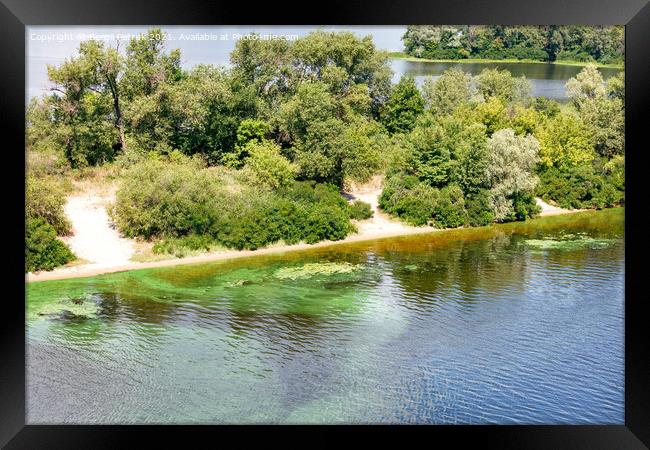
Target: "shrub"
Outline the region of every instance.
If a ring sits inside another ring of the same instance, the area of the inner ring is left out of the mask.
[[[485,190],[481,190],[475,195],[466,199],[467,220],[470,226],[485,226],[495,221],[495,216],[492,207],[490,199],[489,191]]]
[[[117,194],[116,203],[112,213],[119,228],[127,235],[148,238],[164,238],[153,251],[160,253],[172,253],[182,257],[189,250],[207,249],[217,244],[236,249],[255,249],[280,241],[290,244],[302,241],[313,243],[323,239],[336,240],[346,237],[354,228],[349,221],[350,207],[334,186],[307,182],[294,182],[276,191],[262,190],[242,183],[228,171],[211,168],[202,168],[192,161],[182,160],[173,163],[156,160],[149,160],[132,167]]]
[[[153,252],[157,254],[171,254],[180,257],[186,256],[187,250],[194,251],[209,251],[217,243],[208,235],[200,235],[192,234],[181,238],[166,238],[156,243],[153,247]]]
[[[439,190],[419,181],[417,177],[405,175],[398,175],[387,180],[383,190],[379,198],[379,206],[386,212],[397,216],[403,219],[410,224],[418,226],[425,225],[432,220],[434,213],[440,194]]]
[[[552,200],[564,208],[599,208],[612,206],[624,202],[624,192],[616,187],[615,179],[597,171],[592,164],[584,164],[564,171],[554,168],[550,168],[540,173],[540,183],[535,193],[546,201]]]
[[[289,185],[295,177],[297,170],[296,166],[280,154],[280,147],[276,144],[270,141],[259,142],[255,141],[250,141],[245,147],[246,152],[250,155],[246,158],[246,167],[250,169],[260,183],[273,189],[277,189]]]
[[[66,244],[57,239],[56,230],[42,218],[28,218],[26,222],[25,237],[25,268],[26,272],[31,272],[41,270],[46,270],[48,271],[65,264],[75,259],[75,257]]]
[[[513,205],[514,215],[513,220],[518,220],[522,221],[529,217],[533,217],[541,212],[541,208],[536,203],[535,197],[530,192],[518,192],[513,195]]]
[[[65,235],[69,234],[71,225],[64,212],[65,196],[65,192],[61,185],[49,178],[38,178],[31,176],[27,178],[26,189],[26,199],[25,212],[27,220],[40,218],[53,227],[57,235]]]
[[[168,163],[151,159],[135,165],[128,171],[120,188],[117,193],[112,215],[119,229],[129,237],[141,236],[147,239],[156,236],[180,237],[189,234],[204,234],[217,219],[220,212],[231,206],[227,200],[226,189],[209,170],[199,169],[191,163]]]
[[[437,203],[434,209],[434,218],[436,226],[443,228],[454,228],[464,225],[467,221],[467,214],[465,208],[465,203],[462,191],[458,185],[453,184],[445,187],[440,190],[440,195]]]
[[[373,211],[370,204],[359,200],[357,200],[350,206],[350,218],[357,220],[365,220],[373,217]]]
[[[319,204],[310,210],[305,220],[304,237],[305,242],[312,244],[322,240],[332,240],[332,241],[344,239],[349,233],[355,230],[344,211],[329,205],[323,204]]]

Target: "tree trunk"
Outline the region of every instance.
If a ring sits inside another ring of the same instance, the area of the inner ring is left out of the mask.
[[[115,124],[119,131],[120,145],[122,151],[126,150],[126,144],[125,139],[124,126],[119,100],[119,94],[116,83],[116,80],[108,78],[108,82],[111,92],[113,98],[115,118]]]

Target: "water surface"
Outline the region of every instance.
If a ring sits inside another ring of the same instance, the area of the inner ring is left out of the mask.
[[[622,208],[541,219],[522,223],[349,244],[220,262],[125,272],[89,278],[31,283],[27,286],[27,418],[29,423],[457,423],[469,424],[624,423],[623,316],[624,253]]]
[[[575,77],[584,67],[568,65],[539,63],[520,63],[484,62],[470,63],[413,61],[402,59],[391,59],[391,67],[394,73],[393,81],[397,82],[402,75],[410,75],[415,78],[417,84],[421,85],[426,77],[430,76],[436,79],[446,70],[453,68],[458,68],[473,75],[477,75],[485,69],[492,69],[509,70],[514,77],[524,76],[532,83],[532,96],[541,96],[557,100],[561,102],[567,101],[565,84],[570,78]],[[612,68],[598,68],[605,80],[619,73],[622,69]]]

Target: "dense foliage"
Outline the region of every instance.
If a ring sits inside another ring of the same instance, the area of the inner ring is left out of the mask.
[[[349,221],[350,212],[348,203],[341,197],[336,186],[306,182],[291,182],[278,189],[259,187],[247,183],[245,174],[217,168],[206,167],[199,161],[180,157],[173,161],[153,158],[131,166],[118,193],[112,214],[118,226],[127,236],[151,238],[181,238],[192,249],[214,243],[237,249],[254,249],[280,241],[291,244],[303,241],[311,243],[326,239],[341,240],[354,230]],[[196,236],[210,236],[208,241]]]
[[[409,26],[403,37],[405,52],[411,56],[434,59],[462,59],[471,58],[494,59],[526,59],[542,61],[568,60],[572,61],[610,63],[621,63],[624,58],[624,28],[620,26],[484,26]]]
[[[31,272],[41,270],[51,270],[58,266],[63,265],[75,259],[75,257],[67,246],[61,241],[57,237],[56,231],[51,225],[41,218],[28,218],[26,222],[25,235],[25,272]]]
[[[63,236],[69,234],[71,225],[64,212],[65,196],[65,191],[61,185],[54,180],[48,177],[40,177],[30,176],[27,181],[26,186],[26,194],[25,211],[26,219],[42,219],[47,223],[52,226],[57,234]]]
[[[498,221],[523,220],[539,212],[534,195],[567,208],[600,208],[621,204],[624,200],[624,152],[623,103],[619,77],[605,83],[596,67],[588,66],[566,84],[572,103],[562,107],[552,100],[530,98],[530,84],[523,78],[513,78],[508,71],[486,70],[474,78],[455,69],[446,72],[436,80],[426,79],[423,88],[426,107],[409,131],[402,134],[387,171],[388,176],[379,203],[383,209],[415,225],[432,224],[439,227],[476,226]]]
[[[364,220],[373,217],[374,213],[370,204],[367,203],[360,200],[355,200],[350,206],[350,218],[357,220]]]
[[[57,235],[64,236],[69,234],[71,226],[64,212],[63,208],[65,201],[64,188],[58,183],[49,177],[41,177],[29,176],[26,185],[26,192],[25,215],[26,220],[25,237],[25,272],[41,270],[51,270],[56,267],[67,263],[75,258],[65,243],[57,239]]]

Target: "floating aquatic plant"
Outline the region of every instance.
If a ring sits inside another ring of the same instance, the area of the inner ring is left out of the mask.
[[[604,248],[610,245],[616,241],[615,239],[596,238],[567,234],[558,239],[529,239],[525,241],[526,245],[531,248],[538,250],[572,250],[586,248],[592,248],[596,249],[600,248]]]
[[[324,263],[308,263],[298,267],[287,267],[279,269],[274,274],[276,278],[293,280],[310,278],[317,275],[328,276],[338,274],[345,274],[354,272],[360,269],[362,265],[356,265],[345,262],[342,263],[326,262]]]
[[[44,304],[37,308],[29,311],[30,318],[47,317],[59,317],[63,315],[76,317],[95,318],[99,310],[99,306],[93,301],[88,298],[77,297],[73,298],[67,298],[54,302]]]

